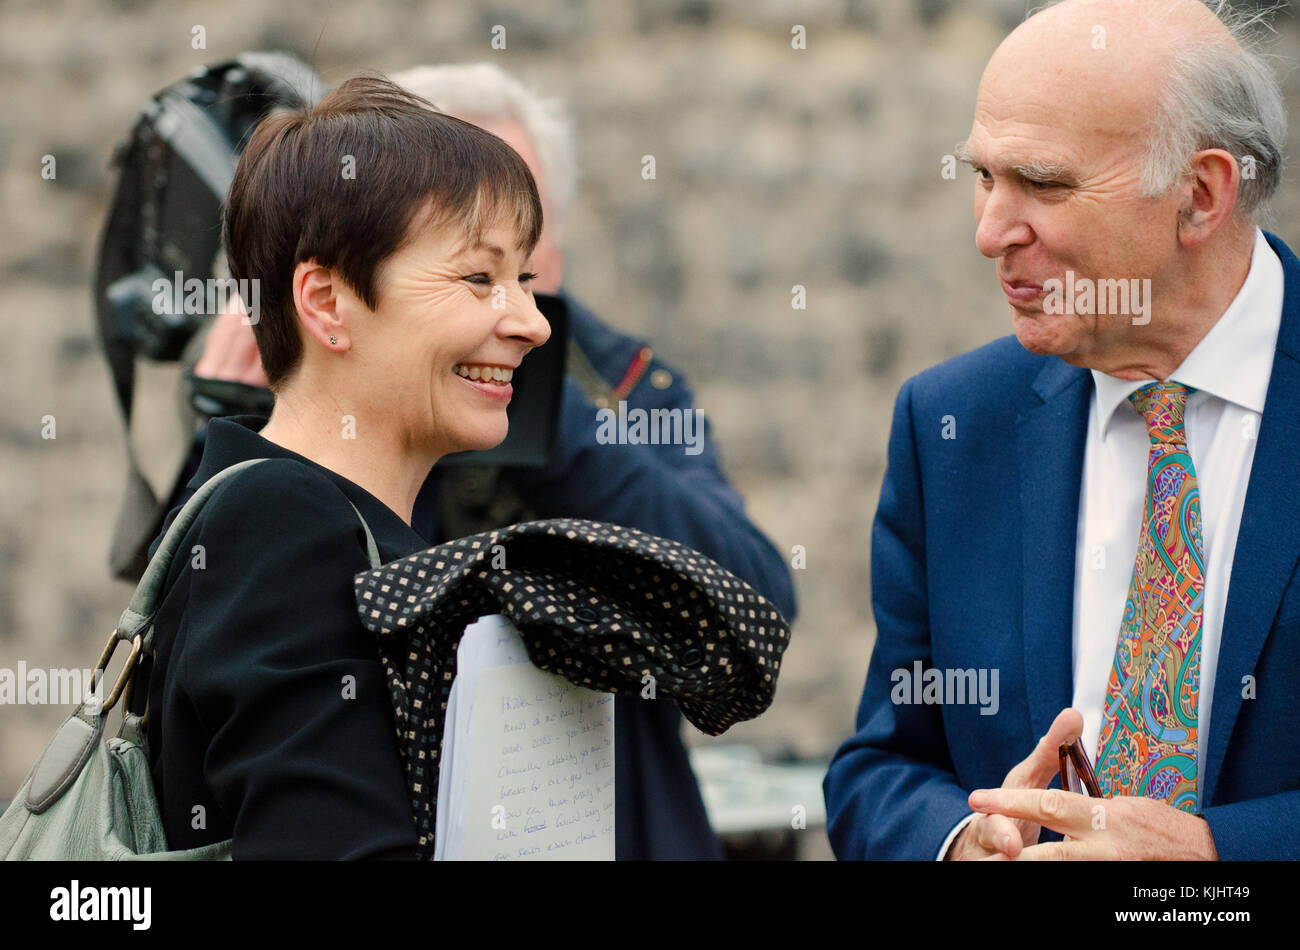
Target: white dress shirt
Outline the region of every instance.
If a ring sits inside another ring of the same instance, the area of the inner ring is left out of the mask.
[[[1228,309],[1169,378],[1194,390],[1189,396],[1184,417],[1187,446],[1198,481],[1204,549],[1204,579],[1197,747],[1198,793],[1204,766],[1223,617],[1240,522],[1280,326],[1284,284],[1282,264],[1258,228],[1248,276]],[[1093,370],[1095,385],[1088,426],[1077,535],[1073,639],[1074,705],[1084,716],[1083,746],[1094,762],[1102,724],[1104,701],[1136,556],[1147,487],[1147,468],[1150,440],[1144,420],[1127,398],[1145,383],[1121,380]]]
[[[1224,612],[1239,527],[1280,326],[1285,282],[1281,262],[1257,228],[1250,269],[1241,289],[1221,317],[1169,378],[1196,390],[1189,395],[1184,418],[1188,450],[1197,476],[1202,522],[1205,598],[1202,611],[1197,760],[1199,800]],[[1094,392],[1090,407],[1078,515],[1072,648],[1073,706],[1083,714],[1082,745],[1095,763],[1107,687],[1136,556],[1147,487],[1147,469],[1150,440],[1144,420],[1127,398],[1148,381],[1124,381],[1093,370]],[[973,814],[955,826],[938,854],[942,855]]]

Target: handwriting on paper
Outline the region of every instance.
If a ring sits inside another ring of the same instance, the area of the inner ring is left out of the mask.
[[[475,756],[470,779],[471,816],[466,824],[462,857],[471,860],[612,860],[614,856],[614,765],[613,696],[579,687],[526,663],[484,670],[478,682],[473,729],[475,746],[490,754]]]

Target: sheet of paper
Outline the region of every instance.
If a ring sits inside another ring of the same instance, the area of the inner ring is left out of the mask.
[[[467,628],[458,652],[458,673],[449,702],[439,786],[437,860],[614,860],[614,696],[581,688],[532,666],[517,630],[503,617],[492,615]]]
[[[457,674],[449,694],[441,753],[435,837],[435,860],[454,860],[460,858],[464,833],[469,771],[473,750],[471,739],[474,704],[479,676],[484,669],[515,664],[530,664],[526,648],[513,625],[503,615],[488,615],[469,625],[464,632],[457,650]]]

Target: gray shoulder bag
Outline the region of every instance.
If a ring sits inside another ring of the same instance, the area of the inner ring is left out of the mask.
[[[229,860],[231,847],[230,839],[190,850],[169,851],[148,762],[144,716],[128,711],[141,655],[152,654],[154,613],[175,551],[211,494],[223,480],[266,459],[249,459],[224,469],[205,482],[175,518],[149,564],[96,665],[93,695],[82,702],[55,734],[0,820],[0,858],[7,860]],[[111,691],[101,703],[103,674],[119,643],[130,645],[129,656]],[[106,717],[121,698],[123,718],[117,736],[105,739]],[[380,565],[377,546],[363,518],[369,558],[373,568]]]

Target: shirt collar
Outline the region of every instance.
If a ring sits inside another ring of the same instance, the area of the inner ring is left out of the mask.
[[[1280,325],[1284,290],[1284,277],[1281,262],[1258,227],[1249,270],[1241,288],[1221,317],[1169,378],[1262,415]],[[1119,406],[1134,392],[1149,381],[1123,380],[1092,369],[1095,388],[1096,407],[1103,434]]]

